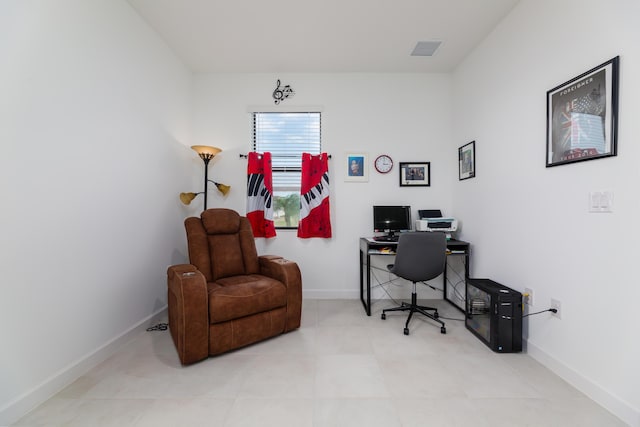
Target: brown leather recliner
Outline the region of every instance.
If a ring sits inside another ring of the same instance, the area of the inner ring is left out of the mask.
[[[258,256],[251,227],[248,219],[229,209],[210,209],[203,212],[200,218],[190,217],[185,220],[190,264],[175,265],[168,268],[168,299],[169,327],[182,364],[188,364],[271,337],[299,328],[302,302],[301,273],[296,263],[273,255]]]

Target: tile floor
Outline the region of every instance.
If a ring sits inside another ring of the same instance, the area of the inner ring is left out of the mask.
[[[466,330],[462,322],[447,320],[447,335],[441,335],[439,327],[419,317],[412,319],[410,336],[403,336],[405,314],[389,314],[386,321],[380,320],[380,311],[393,303],[376,302],[371,318],[367,317],[359,300],[305,300],[302,327],[298,330],[249,347],[186,367],[180,365],[168,331],[143,332],[103,363],[17,422],[14,426],[274,426],[313,427],[364,426],[471,426],[475,427],[492,426],[624,426],[621,421],[525,354],[495,354]],[[462,318],[462,314],[445,302],[436,300],[441,316]]]

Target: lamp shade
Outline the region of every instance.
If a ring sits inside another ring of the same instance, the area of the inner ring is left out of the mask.
[[[186,193],[184,192],[179,194],[181,195],[179,196],[182,203],[186,205],[189,205],[191,202],[197,195],[196,193],[190,192]]]
[[[204,156],[211,158],[222,151],[221,149],[216,147],[203,145],[194,145],[190,147],[199,154],[197,155]]]
[[[227,194],[230,190],[231,187],[228,185],[223,184],[219,183],[215,183],[215,184],[217,188],[223,195],[227,195]]]

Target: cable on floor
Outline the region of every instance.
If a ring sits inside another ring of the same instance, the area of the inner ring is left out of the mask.
[[[164,331],[168,329],[168,324],[166,323],[160,323],[158,324],[153,326],[146,329],[146,331]]]

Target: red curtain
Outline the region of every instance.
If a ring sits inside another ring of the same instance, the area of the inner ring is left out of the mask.
[[[262,154],[255,152],[248,152],[247,209],[247,217],[250,221],[253,231],[254,237],[264,237],[268,238],[276,236],[276,233],[273,218],[273,195],[271,153],[267,152]]]
[[[302,156],[300,212],[300,219],[298,229],[298,237],[303,238],[310,238],[314,237],[327,238],[332,238],[330,215],[329,188],[328,157],[326,153],[314,156],[308,153],[303,153]]]

